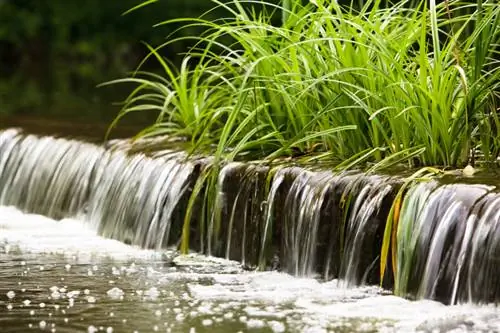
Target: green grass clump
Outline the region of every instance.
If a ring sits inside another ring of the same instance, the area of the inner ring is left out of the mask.
[[[192,143],[194,152],[208,150],[227,160],[257,158],[266,160],[312,153],[319,158],[338,162],[349,160],[348,166],[354,166],[361,162],[372,162],[379,169],[403,162],[413,165],[463,166],[468,162],[470,150],[479,146],[486,160],[497,160],[500,144],[497,133],[499,102],[500,71],[499,66],[500,6],[494,1],[471,2],[452,0],[437,4],[433,0],[428,7],[425,0],[417,4],[404,1],[388,7],[381,6],[379,1],[368,1],[360,8],[340,6],[336,1],[310,1],[305,7],[297,1],[285,1],[284,6],[253,0],[214,1],[215,5],[226,9],[228,16],[216,21],[183,18],[158,24],[184,23],[186,30],[193,26],[205,28],[204,35],[188,37],[196,40],[196,46],[187,52],[180,68],[173,68],[160,54],[162,47],[180,40],[173,38],[156,48],[150,47],[150,56],[157,59],[165,71],[161,75],[137,71],[132,77],[112,82],[132,82],[136,84],[116,121],[133,111],[154,111],[158,113],[157,121],[138,135],[147,137],[165,135],[187,137]],[[282,24],[276,24],[276,14],[282,14]]]

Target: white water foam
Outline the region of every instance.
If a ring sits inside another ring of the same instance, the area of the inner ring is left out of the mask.
[[[321,282],[313,279],[299,278],[276,272],[198,273],[175,271],[158,271],[153,274],[157,287],[149,287],[143,294],[146,301],[161,295],[159,288],[181,282],[185,284],[186,291],[179,300],[188,302],[189,306],[172,308],[180,322],[199,317],[202,325],[216,328],[222,322],[238,323],[254,333],[262,329],[275,332],[446,332],[454,333],[465,332],[500,332],[500,312],[496,306],[480,306],[468,304],[448,306],[432,301],[411,301],[390,295],[376,287],[344,288],[340,281]],[[25,214],[14,208],[0,206],[0,254],[10,251],[34,253],[52,253],[68,255],[80,254],[108,256],[115,258],[159,258],[159,252],[143,250],[98,236],[96,232],[80,221],[73,219],[57,221],[42,216]],[[123,295],[123,290],[109,286],[106,297],[119,299]],[[176,261],[179,266],[191,263],[195,267],[199,258],[192,256]],[[224,263],[224,261],[207,258],[207,262]],[[154,317],[164,316],[158,309]],[[234,266],[233,262],[227,262],[228,266]]]
[[[109,257],[115,259],[140,258],[161,258],[161,253],[155,251],[142,249],[128,245],[115,240],[103,238],[98,235],[95,229],[86,223],[76,219],[65,219],[58,221],[37,214],[25,214],[13,207],[0,206],[0,252],[18,251],[18,252],[40,254],[45,253],[71,255],[88,255]]]

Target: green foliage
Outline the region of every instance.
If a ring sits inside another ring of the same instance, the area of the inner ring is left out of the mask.
[[[82,57],[93,61],[94,66],[128,56],[132,53],[139,53],[142,48],[139,43],[142,39],[154,44],[162,42],[164,36],[171,33],[176,27],[166,27],[162,29],[152,29],[151,23],[167,17],[190,16],[197,17],[210,8],[210,4],[204,0],[158,0],[140,11],[136,11],[131,15],[121,15],[130,8],[139,4],[141,0],[110,0],[106,1],[92,0],[85,1],[73,0],[34,1],[24,0],[7,1],[2,0],[0,4],[0,46],[9,46],[1,48],[0,55],[4,52],[14,52],[17,57],[33,57],[38,59],[42,56],[64,58],[66,62],[68,57],[81,59]],[[189,45],[178,45],[172,54],[180,51]]]
[[[415,8],[409,9],[409,3],[403,2],[389,8],[381,7],[377,1],[368,1],[358,10],[329,1],[312,1],[304,6],[299,2],[288,2],[286,8],[260,1],[237,1],[222,2],[215,0],[214,4],[228,12],[227,17],[214,21],[202,19],[178,19],[161,22],[157,26],[174,24],[205,31],[199,36],[173,38],[156,48],[150,48],[152,54],[162,65],[165,77],[139,71],[136,76],[114,82],[133,82],[138,84],[126,102],[119,118],[133,111],[156,111],[159,115],[155,124],[142,132],[139,136],[180,135],[191,139],[195,152],[215,148],[216,155],[230,160],[241,158],[262,158],[273,160],[277,158],[321,152],[322,158],[339,161],[376,162],[373,171],[406,161],[407,165],[436,165],[456,167],[467,164],[470,149],[478,144],[488,159],[496,160],[499,145],[496,134],[500,73],[498,62],[500,27],[499,22],[500,8],[491,1],[484,1],[481,5],[457,0],[437,4],[433,1],[428,9],[423,1]],[[164,61],[160,53],[161,48],[187,40],[193,40],[197,43],[185,56],[179,69]],[[287,11],[282,25],[276,25],[273,19],[276,12]]]

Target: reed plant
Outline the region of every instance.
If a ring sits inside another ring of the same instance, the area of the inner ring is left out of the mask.
[[[370,172],[403,164],[409,167],[422,166],[463,167],[471,160],[470,152],[480,150],[483,160],[496,162],[500,151],[499,129],[500,85],[500,7],[496,0],[464,1],[460,0],[400,1],[388,4],[379,0],[360,1],[359,5],[343,6],[336,1],[318,0],[303,1],[287,0],[279,4],[257,0],[213,0],[214,6],[227,12],[227,16],[214,21],[201,18],[181,18],[158,23],[182,25],[181,29],[202,28],[205,32],[199,36],[168,38],[164,44],[154,47],[148,46],[150,53],[144,62],[153,57],[161,65],[163,73],[141,72],[141,65],[131,76],[110,83],[133,83],[137,86],[130,94],[115,122],[132,112],[157,112],[157,121],[137,135],[140,137],[182,136],[191,141],[192,153],[209,152],[216,157],[210,172],[218,173],[220,161],[259,159],[267,163],[292,157],[308,161],[331,161],[341,169],[368,166]],[[162,47],[190,39],[196,45],[185,53],[181,67],[175,68],[161,55]],[[201,221],[211,221],[210,207],[205,207]],[[186,219],[183,249],[187,249],[189,223]],[[206,184],[215,184],[214,176],[206,175]],[[206,187],[205,195],[211,197],[214,185]],[[384,252],[386,261],[389,248],[388,238]],[[390,227],[386,232],[387,237],[396,233]],[[200,183],[196,193],[202,191],[204,185]]]
[[[497,138],[500,71],[498,66],[499,40],[499,6],[492,1],[468,2],[453,0],[438,4],[433,1],[416,4],[403,1],[394,6],[382,7],[379,1],[367,1],[359,8],[343,7],[335,1],[310,1],[306,6],[297,1],[285,1],[283,6],[256,0],[214,1],[214,5],[225,9],[229,15],[215,22],[197,18],[183,18],[158,23],[158,25],[184,23],[184,27],[204,27],[205,33],[200,36],[173,38],[155,48],[149,46],[151,57],[156,58],[164,70],[163,75],[136,71],[133,76],[112,82],[131,82],[136,84],[116,121],[133,111],[153,111],[158,113],[157,122],[140,133],[139,137],[167,135],[183,136],[192,141],[193,151],[211,150],[226,159],[253,158],[272,160],[281,157],[322,152],[321,157],[340,162],[356,156],[363,157],[357,162],[376,162],[385,167],[405,161],[410,165],[462,166],[468,162],[470,150],[478,145],[486,159],[493,160],[498,156],[499,143]],[[187,52],[180,68],[172,68],[160,53],[163,47],[187,38],[195,39],[197,45]],[[275,24],[276,12],[282,12],[282,24]]]

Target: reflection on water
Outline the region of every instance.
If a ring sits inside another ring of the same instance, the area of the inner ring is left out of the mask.
[[[433,301],[412,302],[389,295],[376,287],[340,288],[337,281],[322,282],[312,279],[301,279],[275,272],[244,272],[237,263],[199,256],[177,257],[175,251],[161,253],[137,249],[115,241],[102,238],[77,220],[66,219],[59,222],[41,216],[24,214],[12,208],[0,207],[0,328],[5,332],[263,332],[496,332],[500,324],[500,315],[495,307],[463,305],[449,307]]]
[[[134,68],[133,64],[121,67],[97,68],[90,63],[64,63],[55,60],[42,66],[32,64],[7,71],[0,71],[0,118],[0,128],[16,126],[21,126],[32,132],[43,134],[59,134],[72,135],[74,131],[79,136],[85,133],[93,137],[103,137],[107,126],[118,113],[120,109],[118,102],[122,102],[131,90],[131,86],[119,85],[96,87],[101,83],[126,76],[126,71]],[[135,133],[146,124],[150,123],[155,115],[142,113],[136,113],[126,118],[115,136],[128,136]]]

